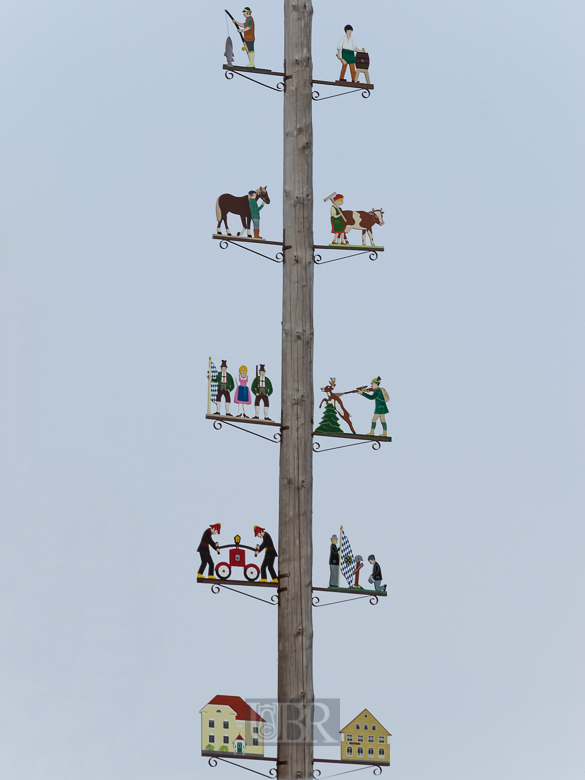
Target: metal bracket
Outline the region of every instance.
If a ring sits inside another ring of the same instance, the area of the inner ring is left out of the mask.
[[[372,768],[374,776],[379,776],[382,772],[382,767],[377,765],[372,767],[368,766],[363,766],[357,769],[348,770],[341,772],[326,776],[323,780],[327,780],[331,778],[346,774],[360,771]],[[318,780],[321,775],[321,771],[318,769],[313,769],[313,776],[314,780]]]
[[[247,429],[234,424],[225,420],[213,420],[213,428],[220,431],[224,423],[225,424],[237,429],[266,440],[272,443],[280,443],[281,437],[281,433],[277,432],[270,438],[261,435]]]
[[[270,605],[278,606],[279,600],[278,592],[271,597],[270,601],[257,597],[231,587],[218,583],[214,583],[211,587],[211,592],[214,594],[218,594],[221,588],[224,588],[233,592],[235,592],[253,599],[261,601]]]
[[[330,260],[322,260],[321,254],[314,254],[313,258],[315,263],[320,265],[352,257],[358,256],[364,254],[369,254],[369,258],[372,262],[378,259],[378,252],[375,250],[366,250],[348,255],[343,255],[339,257],[334,258]]]
[[[264,777],[271,778],[277,778],[277,768],[271,768],[268,774],[262,773],[255,770],[250,769],[246,767],[223,758],[211,756],[208,761],[209,766],[213,768],[217,766],[218,761],[224,762],[245,770],[259,775]]]
[[[312,97],[313,101],[320,101],[335,98],[340,96],[359,92],[359,89],[352,89],[347,91],[324,97],[320,97],[320,93],[316,90],[312,90]],[[370,97],[370,89],[364,88],[361,93],[362,97],[366,99]]]
[[[232,80],[235,74],[271,90],[283,93],[285,90],[285,82],[283,81],[277,83],[276,87],[273,87],[250,77],[236,70],[226,69],[225,72],[225,78],[228,80]]]
[[[371,443],[366,440],[366,441],[357,442],[352,444],[343,445],[322,449],[319,443],[314,441],[312,449],[316,453],[321,453],[333,450],[350,447]],[[374,440],[371,444],[373,450],[379,450],[381,447],[381,441]]]
[[[346,602],[368,598],[373,606],[377,605],[379,602],[378,596],[374,595],[370,596],[369,594],[367,595],[354,597],[333,602],[329,602],[324,604],[320,604],[320,598],[317,596],[312,596],[312,603],[313,607],[323,607]]]
[[[242,242],[231,241],[227,238],[220,240],[220,248],[225,250],[228,246],[228,244],[232,244],[270,260],[276,263],[282,263],[284,260],[284,250],[292,247],[289,246],[283,247],[283,252],[278,252],[275,258],[269,256],[251,249]]]

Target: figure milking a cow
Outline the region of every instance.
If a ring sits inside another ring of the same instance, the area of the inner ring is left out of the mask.
[[[227,193],[220,195],[216,202],[217,231],[215,235],[222,236],[221,226],[223,221],[227,236],[233,236],[228,226],[227,216],[231,213],[241,217],[242,229],[237,235],[239,237],[252,239],[250,228],[253,222],[254,240],[265,240],[260,234],[260,212],[266,204],[271,204],[266,187],[260,187],[256,190],[250,190],[247,195],[238,197]],[[261,200],[262,204],[257,203]]]
[[[362,230],[362,246],[366,246],[366,233],[369,237],[372,247],[376,246],[373,240],[372,228],[375,224],[384,225],[383,209],[374,209],[367,211],[342,210],[344,196],[335,192],[325,198],[324,202],[330,200],[332,204],[330,212],[331,218],[331,231],[333,235],[331,245],[340,245],[357,246],[349,242],[347,234],[352,230]]]

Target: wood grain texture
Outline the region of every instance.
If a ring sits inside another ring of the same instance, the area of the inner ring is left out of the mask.
[[[287,76],[284,100],[284,151],[283,216],[286,249],[283,270],[282,379],[282,437],[280,453],[279,516],[279,573],[290,576],[282,577],[279,609],[278,630],[278,701],[295,700],[302,702],[300,717],[311,731],[313,702],[312,548],[313,321],[313,144],[311,87],[312,79],[312,60],[311,55],[313,7],[310,0],[284,0],[285,33],[285,69]],[[286,734],[280,733],[278,748],[278,776],[280,780],[303,780],[313,777],[313,744],[285,744]]]

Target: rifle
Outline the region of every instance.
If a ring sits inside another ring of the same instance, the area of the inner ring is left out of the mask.
[[[346,394],[359,393],[366,391],[371,392],[373,392],[373,388],[369,387],[368,388],[367,385],[356,388],[355,390],[338,393],[339,397]]]
[[[224,9],[226,14],[227,14],[234,23],[237,29],[241,39],[244,45],[242,48],[243,51],[247,51],[247,48],[246,43],[244,37],[242,33],[237,25],[236,21],[232,15],[226,10],[228,9]]]

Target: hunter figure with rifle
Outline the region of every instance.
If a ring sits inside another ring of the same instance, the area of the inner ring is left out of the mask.
[[[372,420],[371,429],[368,435],[374,435],[377,420],[380,419],[383,430],[383,436],[388,436],[385,415],[389,411],[386,403],[389,399],[389,395],[385,389],[380,387],[381,378],[379,376],[371,381],[371,387],[366,390],[373,390],[372,394],[367,393],[365,388],[360,388],[353,392],[357,392],[366,398],[375,401],[375,412]]]

